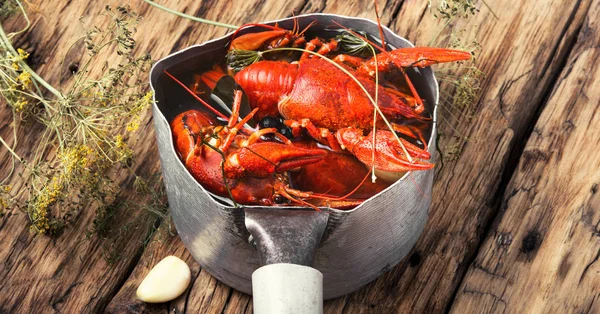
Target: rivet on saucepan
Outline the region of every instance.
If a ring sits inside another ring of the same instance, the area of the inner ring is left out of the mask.
[[[182,260],[174,256],[167,256],[153,267],[140,284],[136,292],[137,297],[144,302],[153,303],[160,303],[169,301],[175,299],[187,289],[191,279],[191,272],[189,266]]]

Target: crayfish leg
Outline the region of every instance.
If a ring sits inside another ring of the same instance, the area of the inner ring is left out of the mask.
[[[337,140],[330,130],[326,128],[319,128],[314,125],[310,120],[305,118],[298,121],[294,120],[285,120],[284,124],[292,129],[292,134],[296,137],[300,137],[302,130],[306,129],[310,136],[322,144],[327,145],[333,150],[338,152],[343,150],[339,144]]]
[[[325,43],[319,38],[315,38],[306,44],[304,49],[310,51],[314,51],[318,47],[319,49],[315,52],[320,55],[326,55],[332,51],[336,50],[338,45],[337,41],[335,39],[331,39],[329,42]],[[300,57],[300,61],[306,60],[313,55],[308,52],[304,51]]]

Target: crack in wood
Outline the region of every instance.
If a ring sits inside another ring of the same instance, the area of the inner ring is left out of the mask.
[[[294,9],[294,14],[297,14],[302,13],[309,2],[311,0],[304,0],[304,2]]]
[[[107,294],[107,297],[105,298],[103,303],[98,305],[98,309],[101,309],[102,312],[105,312],[107,307],[111,301],[117,294],[121,288],[134,271],[142,256],[145,248],[142,245],[137,251],[136,256],[132,259],[123,272],[121,277],[117,284],[114,285]],[[144,239],[148,239],[152,237],[154,231],[151,227]],[[154,225],[158,224],[160,226],[161,222],[162,222],[160,218],[157,218],[154,223]]]
[[[499,109],[503,117],[509,122],[510,120],[507,116],[504,110],[505,104],[504,97],[510,89],[512,85],[531,73],[534,69],[531,69],[527,71],[518,76],[517,78],[509,80],[501,85],[500,89],[498,93]]]
[[[475,269],[479,270],[486,274],[490,276],[499,278],[504,279],[506,280],[506,276],[495,273],[495,271],[491,271],[491,270],[478,263],[474,262],[472,267]]]
[[[580,277],[578,285],[581,284],[581,283],[587,272],[591,266],[593,264],[598,261],[598,260],[600,257],[600,250],[598,250],[597,254],[591,262],[587,264],[582,273]]]
[[[232,288],[228,288],[228,295],[223,304],[223,308],[222,308],[221,312],[224,313],[228,306],[230,301],[233,294],[233,290]]]
[[[396,6],[391,15],[390,19],[386,25],[387,26],[391,28],[392,25],[400,13],[403,7],[404,1],[405,0],[401,0]]]
[[[189,302],[190,295],[192,294],[194,286],[194,284],[199,276],[202,270],[203,269],[199,269],[198,273],[195,275],[189,285],[189,286],[185,300],[183,311],[183,314],[186,314]]]
[[[507,188],[512,178],[516,171],[527,141],[531,136],[542,112],[549,99],[551,94],[555,87],[561,74],[566,67],[568,62],[568,58],[577,43],[576,36],[570,40],[566,41],[564,53],[556,57],[556,50],[549,60],[549,65],[556,61],[559,65],[552,74],[546,85],[540,101],[535,107],[535,113],[526,124],[531,126],[520,136],[517,132],[513,139],[514,145],[508,155],[508,159],[501,174],[501,180],[492,199],[495,205],[492,208],[493,213],[484,225],[483,230],[487,230],[486,234],[480,238],[478,243],[474,249],[474,253],[466,256],[465,260],[467,265],[473,265],[477,257],[476,252],[479,252],[486,239],[491,236],[494,231],[491,227],[495,224],[497,219],[501,218],[500,209]],[[458,293],[464,283],[467,272],[465,270],[462,274],[459,284],[456,285],[449,302],[445,312],[450,312],[457,298]],[[578,0],[575,10],[571,13],[569,22],[575,16],[579,8],[580,0]],[[581,24],[577,26],[574,34],[578,34],[584,22],[583,18]],[[567,23],[564,29],[565,33],[560,35],[562,39],[571,23]],[[586,14],[590,11],[588,7]],[[563,41],[559,40],[559,44]],[[541,73],[545,73],[546,70]]]
[[[51,307],[56,311],[60,311],[57,306],[59,304],[63,303],[67,296],[71,294],[73,288],[76,286],[81,284],[81,282],[77,282],[70,284],[62,295],[61,295],[55,300],[51,302]]]
[[[589,305],[585,313],[583,314],[587,314],[591,313],[593,305],[596,300],[596,299],[598,296],[597,294],[592,300]]]
[[[570,27],[571,27],[573,21],[579,9],[581,4],[581,0],[577,0],[573,9],[566,22],[561,30],[560,35],[558,38],[561,39],[556,42],[551,51],[550,58],[546,62],[542,68],[540,76],[543,77],[555,59],[555,56],[561,46],[562,40]],[[570,53],[577,39],[575,38],[570,39],[571,43],[567,43],[567,49],[564,53],[564,58],[566,58]],[[582,26],[579,26],[575,33],[579,33],[579,28]]]

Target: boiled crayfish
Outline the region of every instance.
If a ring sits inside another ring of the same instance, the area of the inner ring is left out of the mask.
[[[400,48],[379,53],[376,57],[367,60],[357,57],[338,53],[331,61],[324,58],[337,48],[338,44],[333,39],[325,43],[317,38],[307,41],[298,32],[281,29],[266,25],[272,30],[243,35],[233,39],[229,48],[231,54],[241,49],[268,49],[261,53],[290,44],[293,48],[305,44],[304,51],[297,62],[263,60],[250,64],[235,74],[235,80],[247,94],[252,108],[258,108],[257,117],[281,115],[296,137],[305,129],[316,140],[336,151],[346,149],[367,165],[375,164],[375,168],[382,171],[395,172],[430,169],[434,165],[419,160],[430,158],[422,132],[405,121],[424,123],[430,119],[423,116],[424,104],[409,80],[404,69],[411,67],[425,67],[436,63],[468,60],[471,56],[470,52],[428,47]],[[376,85],[374,79],[375,73],[384,73],[395,69],[403,73],[412,95],[406,94],[392,88]],[[378,107],[382,114],[376,117],[376,135],[370,133],[373,128],[374,106],[370,98],[378,90]],[[422,143],[423,149],[398,137],[395,132],[417,139]],[[215,79],[215,70],[205,73]],[[317,49],[317,58],[309,52]],[[381,116],[392,122],[388,125]]]
[[[235,94],[233,112],[226,125],[222,125],[211,114],[198,110],[191,110],[181,113],[172,120],[171,125],[176,149],[188,170],[208,191],[224,197],[231,197],[235,202],[250,205],[264,205],[269,206],[286,202],[314,207],[319,206],[328,206],[346,208],[360,204],[363,199],[340,199],[334,196],[300,191],[290,188],[284,172],[321,161],[327,156],[327,150],[296,145],[276,132],[274,128],[266,128],[256,131],[246,130],[243,126],[256,113],[256,109],[238,123],[240,102],[242,94],[238,89]],[[282,142],[262,141],[261,137],[268,134],[275,134]]]
[[[241,92],[236,91],[233,112],[226,125],[221,125],[209,115],[200,111],[183,112],[173,120],[172,127],[177,150],[189,171],[208,190],[221,196],[230,197],[240,204],[274,205],[284,202],[313,206],[352,207],[386,188],[387,184],[364,182],[369,173],[366,166],[382,171],[395,173],[433,168],[433,164],[423,161],[430,158],[421,128],[415,126],[431,123],[430,118],[423,115],[424,105],[404,70],[409,67],[425,67],[436,63],[466,60],[472,56],[468,52],[427,47],[384,50],[385,44],[378,48],[383,52],[370,59],[336,53],[338,43],[334,39],[324,42],[316,37],[308,42],[296,28],[291,31],[274,26],[264,26],[268,31],[234,36],[229,48],[229,56],[243,50],[266,52],[280,50],[286,46],[303,48],[304,52],[293,62],[278,60],[261,60],[245,66],[234,74],[235,81],[247,94],[252,113],[238,122]],[[253,116],[259,119],[281,116],[295,139],[291,141],[272,128],[264,128],[257,131],[242,127]],[[220,77],[226,75],[219,66],[200,75],[190,92],[195,93],[200,80],[212,89]],[[397,85],[376,74],[388,72],[399,70],[407,83],[410,94],[403,92]],[[376,117],[372,97],[376,94],[379,113]],[[263,135],[273,134],[278,141],[266,140]],[[334,176],[342,172],[350,174],[344,179]],[[315,142],[302,137],[305,131]],[[326,61],[332,53],[336,56]],[[381,84],[376,84],[376,76]]]

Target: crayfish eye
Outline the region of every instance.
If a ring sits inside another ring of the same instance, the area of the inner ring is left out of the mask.
[[[278,194],[273,197],[273,202],[277,204],[281,204],[285,202],[286,199],[282,196]]]
[[[266,116],[259,122],[259,128],[263,129],[264,128],[279,128],[284,123],[279,119],[274,117]]]
[[[278,132],[283,135],[289,139],[293,139],[294,137],[292,131],[288,126],[284,125],[282,125],[279,129],[278,127]]]

